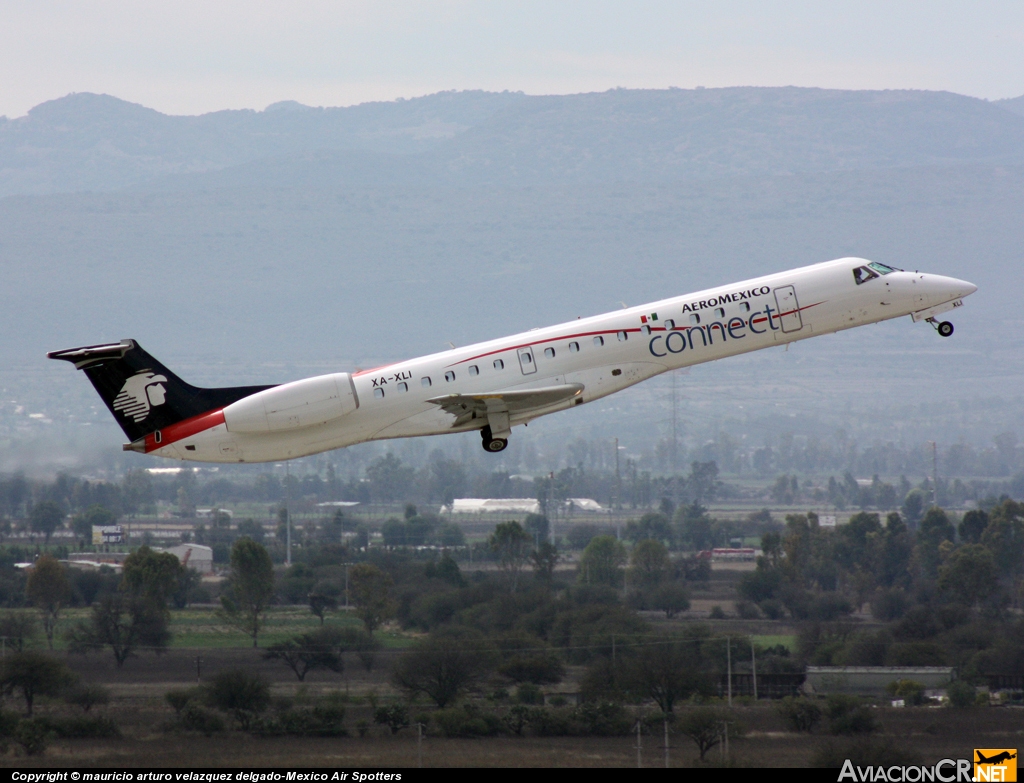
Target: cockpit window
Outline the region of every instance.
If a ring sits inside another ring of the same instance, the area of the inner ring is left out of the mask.
[[[893,272],[899,271],[887,265],[875,262],[872,262],[868,264],[870,268],[882,275],[886,275]]]
[[[879,274],[871,269],[867,266],[861,266],[853,269],[853,274],[856,284],[860,285],[871,280],[879,277]]]

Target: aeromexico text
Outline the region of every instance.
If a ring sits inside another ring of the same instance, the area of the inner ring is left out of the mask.
[[[722,295],[705,300],[701,300],[692,304],[683,305],[682,312],[693,312],[722,304],[726,304],[753,298],[771,293],[771,288],[767,286],[763,286],[758,288]]]
[[[762,309],[752,311],[746,319],[737,316],[703,325],[678,327],[668,330],[666,334],[655,335],[650,339],[649,350],[653,356],[662,357],[670,353],[677,354],[694,347],[694,331],[698,335],[702,345],[706,346],[714,343],[716,329],[721,342],[725,342],[727,338],[740,339],[748,336],[747,332],[760,335],[779,328],[775,320],[779,318],[777,311],[767,305]],[[772,289],[767,286],[723,295],[682,306],[682,312],[694,312],[714,306],[750,299],[769,294]]]

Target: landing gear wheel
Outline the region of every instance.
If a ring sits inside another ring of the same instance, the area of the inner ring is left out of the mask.
[[[481,429],[482,443],[484,450],[490,453],[497,453],[502,451],[508,446],[508,440],[503,438],[493,438],[491,427],[488,425]]]
[[[942,322],[938,324],[937,329],[938,334],[943,337],[947,337],[951,336],[954,332],[954,325],[949,322]]]

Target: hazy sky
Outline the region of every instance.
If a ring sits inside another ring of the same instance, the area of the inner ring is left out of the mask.
[[[599,91],[614,87],[792,85],[849,88],[916,88],[951,91],[992,99],[1024,94],[1024,2],[867,0],[784,2],[631,0],[627,2],[516,2],[291,0],[287,3],[258,0],[177,0],[173,3],[132,0],[0,0],[0,115],[19,116],[38,103],[76,91],[105,92],[173,114],[195,114],[223,108],[258,108],[281,99],[333,106],[414,96],[449,89],[521,90],[531,94]]]

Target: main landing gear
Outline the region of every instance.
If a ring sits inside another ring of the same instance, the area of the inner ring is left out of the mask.
[[[936,330],[941,337],[950,337],[954,332],[954,325],[947,321],[939,322],[937,323],[934,318],[930,318],[926,321],[931,324]]]
[[[493,438],[491,427],[488,424],[481,429],[482,445],[485,451],[492,453],[497,453],[502,451],[508,446],[508,440],[504,438]]]

